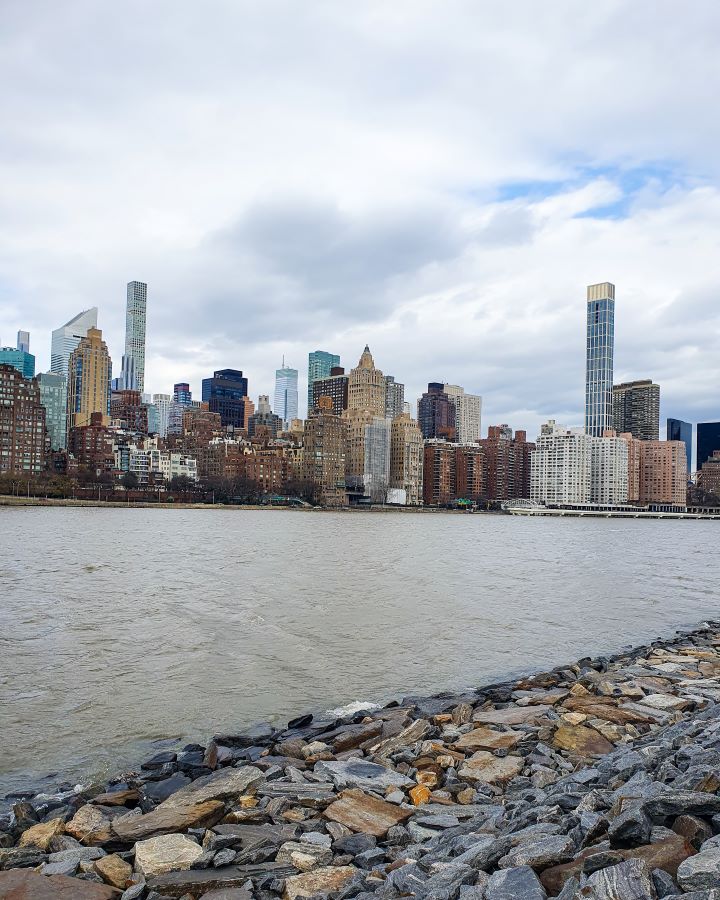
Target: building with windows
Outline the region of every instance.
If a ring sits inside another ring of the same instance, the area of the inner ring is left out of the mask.
[[[248,380],[240,370],[225,369],[215,371],[212,378],[202,379],[202,402],[208,404],[208,409],[219,414],[223,427],[230,426],[241,429],[247,429],[249,418],[254,411],[254,404],[248,399]]]
[[[391,428],[391,422],[383,416],[372,418],[365,428],[364,441],[364,464],[363,483],[364,495],[370,498],[373,502],[382,503],[386,501],[390,478]]]
[[[173,388],[173,398],[175,402],[185,406],[190,406],[192,403],[192,393],[188,383],[176,383]]]
[[[530,500],[549,505],[566,505],[587,504],[591,502],[592,446],[594,440],[591,435],[564,428],[551,420],[542,430],[531,456],[531,481]]]
[[[698,484],[707,492],[720,496],[720,450],[716,450],[711,457],[706,460],[698,474]]]
[[[12,365],[0,363],[0,474],[23,475],[35,475],[40,473],[46,466],[48,446],[46,431],[46,411],[41,402],[39,386],[36,379],[27,379]]]
[[[81,312],[64,325],[52,332],[51,355],[51,372],[68,378],[68,370],[69,360],[72,353],[91,328],[96,330],[98,310],[96,306],[91,309]]]
[[[46,412],[46,425],[49,436],[51,451],[58,451],[67,448],[67,428],[66,424],[67,408],[67,385],[65,377],[50,372],[38,374],[37,378],[40,394],[40,401]]]
[[[308,358],[308,387],[307,392],[308,416],[314,405],[313,386],[316,381],[330,377],[332,369],[340,366],[340,356],[326,351],[317,350],[309,353]]]
[[[286,429],[292,420],[298,418],[298,370],[285,366],[284,361],[282,367],[276,370],[274,402],[274,412],[284,421]]]
[[[642,441],[639,448],[640,470],[640,503],[658,505],[684,509],[687,501],[687,469],[685,445],[680,441],[658,441]]]
[[[248,418],[248,433],[249,437],[253,438],[262,434],[269,439],[276,439],[283,429],[283,423],[281,418],[272,412],[269,401],[269,395],[260,395],[258,399],[258,405],[256,411]]]
[[[35,374],[35,359],[34,355],[19,349],[10,347],[2,347],[0,350],[0,364],[11,365],[26,379],[32,379]]]
[[[16,346],[18,350],[30,354],[30,335],[29,331],[19,330],[17,334],[17,339]]]
[[[136,449],[131,450],[129,457],[129,472],[137,477],[139,485],[143,487],[163,481],[167,484],[174,478],[179,477],[186,478],[194,482],[198,481],[198,473],[197,460],[192,456],[180,452],[165,450],[160,450],[156,448],[142,449]]]
[[[315,411],[305,422],[304,442],[301,466],[301,478],[308,490],[312,491],[314,501],[323,506],[338,507],[347,505],[347,497],[345,481],[345,453],[347,426],[346,421],[334,413],[331,399],[323,395],[314,405]]]
[[[125,353],[123,359],[123,376],[125,389],[144,391],[146,324],[147,296],[147,284],[139,281],[132,281],[127,284],[126,322]]]
[[[123,390],[112,393],[110,412],[112,427],[145,435],[149,434],[149,421],[147,405],[143,403],[140,392],[136,390]]]
[[[455,406],[456,443],[467,444],[475,443],[481,438],[481,420],[482,396],[466,393],[462,387],[445,383],[444,392]]]
[[[109,422],[112,373],[112,364],[106,343],[102,338],[102,331],[91,327],[70,355],[68,367],[67,426],[69,432],[75,428],[89,425],[92,415],[96,413],[102,417],[102,425],[107,426]]]
[[[312,398],[310,411],[318,407],[319,399],[323,397],[329,397],[332,402],[332,411],[334,415],[341,415],[344,410],[348,408],[348,377],[345,373],[344,368],[338,366],[331,369],[330,374],[327,378],[317,379],[312,386]]]
[[[400,492],[398,501],[412,507],[422,504],[423,488],[423,463],[424,455],[422,435],[416,421],[404,411],[392,418],[390,433],[390,463],[389,484],[391,492]]]
[[[457,457],[455,445],[442,440],[432,439],[425,442],[424,447],[423,478],[423,501],[426,506],[448,506],[456,497],[456,465]]]
[[[372,355],[367,344],[359,360],[358,366],[352,369],[348,377],[348,410],[359,410],[370,413],[374,416],[384,418],[386,409],[386,382],[382,371],[376,368]]]
[[[488,437],[477,441],[484,450],[485,477],[484,482],[484,500],[491,502],[499,502],[511,499],[528,499],[530,495],[530,464],[531,454],[536,445],[528,442],[526,432],[522,430],[515,431],[514,437],[512,430],[507,424],[488,427]]]
[[[613,399],[612,403],[614,430],[618,433],[629,433],[639,440],[659,440],[660,387],[649,379],[618,384],[613,387]]]
[[[615,285],[606,282],[587,286],[586,371],[585,429],[587,435],[598,437],[613,427],[612,405],[613,399],[614,316],[615,306]],[[566,441],[568,448],[571,443]]]
[[[389,375],[385,377],[386,396],[385,407],[385,416],[392,420],[404,413],[404,384],[397,382],[393,376]]]
[[[612,432],[607,432],[605,436],[593,439],[591,446],[591,464],[590,503],[606,506],[621,505],[628,503],[628,442]]]
[[[699,472],[707,460],[711,458],[717,450],[720,450],[720,422],[705,422],[697,424],[696,447],[696,467]]]
[[[68,451],[74,458],[79,466],[91,472],[96,476],[112,473],[115,467],[115,451],[114,436],[108,424],[108,417],[100,412],[92,412],[84,423],[76,425],[69,430],[68,443]]]
[[[668,418],[666,422],[666,439],[669,441],[682,441],[686,448],[686,456],[688,476],[693,470],[692,464],[693,458],[692,451],[693,429],[692,424],[675,418]]]
[[[450,442],[455,442],[457,433],[456,420],[456,406],[454,401],[445,391],[445,386],[441,383],[429,383],[427,390],[418,401],[418,422],[424,440],[444,439]]]

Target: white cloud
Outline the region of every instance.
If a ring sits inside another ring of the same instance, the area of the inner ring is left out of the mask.
[[[506,8],[457,0],[361,4],[209,1],[108,4],[37,1],[4,8],[0,44],[0,116],[0,338],[7,342],[18,327],[29,328],[41,366],[48,365],[50,331],[80,309],[96,304],[116,361],[122,352],[124,283],[135,277],[149,282],[148,385],[163,392],[176,380],[198,381],[216,367],[244,368],[253,394],[269,392],[282,353],[303,371],[308,350],[330,348],[350,367],[369,340],[378,364],[418,394],[428,380],[449,380],[485,395],[485,422],[505,420],[532,433],[547,415],[579,422],[583,397],[584,285],[606,279],[617,283],[617,373],[624,377],[654,377],[663,387],[665,413],[693,418],[718,417],[720,264],[719,119],[715,113],[720,77],[716,61],[720,7],[700,0],[680,13],[670,0],[612,0],[588,9],[568,0],[522,0]]]

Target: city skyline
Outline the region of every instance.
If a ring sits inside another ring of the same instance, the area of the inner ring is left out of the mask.
[[[48,4],[41,18],[18,6],[8,11],[0,43],[0,75],[14,87],[5,114],[5,175],[1,181],[0,330],[6,341],[20,329],[31,331],[39,370],[49,368],[41,332],[94,305],[119,374],[124,332],[124,284],[133,277],[149,284],[147,390],[164,393],[179,377],[198,386],[217,367],[237,367],[251,374],[251,395],[273,394],[274,370],[283,353],[303,370],[308,351],[326,347],[349,365],[365,342],[416,399],[430,380],[458,384],[485,398],[484,418],[535,431],[546,418],[581,424],[584,358],[575,338],[583,329],[582,287],[608,279],[619,286],[615,381],[651,377],[663,387],[662,419],[711,420],[720,376],[716,298],[720,289],[720,167],[715,152],[720,124],[711,114],[720,81],[710,37],[720,30],[720,9],[702,1],[669,32],[648,1],[607,3],[600,8],[545,8],[520,0],[510,32],[500,12],[454,0],[452,14],[435,2],[404,11],[401,22],[391,8],[372,2],[338,16],[330,7],[313,5],[296,15],[221,2],[176,18],[161,7],[143,11],[141,32],[159,45],[148,55],[136,45],[140,7],[110,8],[85,16],[83,0],[69,0],[76,17]],[[188,47],[202,73],[187,104],[166,101],[185,98]],[[91,58],[73,52],[78,41],[107,51]],[[116,58],[132,60],[132,79],[111,65]],[[67,97],[73,97],[72,130],[67,130]],[[124,137],[141,129],[143,140],[130,144]]]

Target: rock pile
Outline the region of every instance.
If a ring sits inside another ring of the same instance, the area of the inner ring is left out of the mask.
[[[720,900],[720,624],[610,658],[585,659],[553,671],[459,695],[409,698],[382,709],[332,721],[305,715],[279,730],[265,723],[238,733],[216,735],[207,745],[160,752],[134,772],[92,790],[17,798],[12,814],[0,820],[0,898],[244,900],[248,898],[418,898],[422,900],[647,900],[680,897],[690,900]]]

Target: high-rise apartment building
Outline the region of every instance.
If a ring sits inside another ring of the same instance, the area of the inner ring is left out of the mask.
[[[720,422],[705,422],[697,424],[696,449],[696,470],[701,470],[705,462],[712,457],[716,450],[720,450]]]
[[[392,418],[391,424],[390,467],[389,483],[391,490],[402,492],[401,501],[410,506],[422,504],[423,480],[423,438],[417,423],[405,411]]]
[[[248,397],[248,381],[241,370],[225,369],[215,371],[212,378],[202,379],[202,402],[208,404],[208,409],[219,414],[224,427],[231,426],[246,430],[249,417],[254,411],[254,406]]]
[[[112,394],[110,412],[112,427],[147,435],[149,432],[149,421],[147,405],[143,403],[140,392],[136,390],[121,390]]]
[[[366,426],[364,440],[364,492],[372,501],[384,503],[387,497],[390,477],[391,429],[391,422],[384,417],[374,417]]]
[[[586,372],[585,433],[598,438],[613,427],[612,405],[613,397],[614,316],[615,306],[615,286],[608,282],[587,286]]]
[[[445,383],[443,387],[446,394],[455,407],[456,442],[463,444],[477,443],[481,436],[481,416],[482,400],[481,396],[469,394],[460,386]]]
[[[660,505],[685,509],[687,500],[687,470],[685,445],[679,441],[656,441],[643,441],[640,445],[640,503]]]
[[[455,404],[445,391],[443,383],[429,383],[427,390],[418,401],[418,423],[425,440],[444,439],[454,443],[456,439],[456,408]]]
[[[516,431],[514,436],[511,428],[506,424],[488,427],[488,436],[478,442],[485,452],[485,466],[484,499],[490,502],[499,502],[511,499],[530,498],[530,463],[531,453],[535,448],[535,444],[527,442],[526,432],[521,430]]]
[[[317,350],[309,353],[308,358],[308,387],[307,392],[308,416],[313,408],[314,403],[313,398],[313,385],[315,381],[329,377],[333,368],[340,366],[340,356],[326,351]]]
[[[706,460],[698,474],[698,483],[701,488],[708,492],[720,497],[720,450],[717,450]]]
[[[345,482],[345,453],[347,425],[346,421],[333,413],[331,400],[323,395],[314,406],[315,412],[305,421],[304,442],[301,469],[301,479],[313,492],[315,502],[325,506],[338,507],[347,505],[347,496]]]
[[[89,425],[92,413],[99,413],[102,418],[101,424],[106,427],[109,423],[112,370],[112,364],[106,343],[102,338],[102,332],[96,328],[90,328],[70,355],[68,366],[67,424],[68,432],[75,428]]]
[[[552,422],[542,429],[531,457],[531,499],[539,503],[567,505],[587,504],[591,503],[592,439],[591,435],[563,428]]]
[[[0,474],[23,475],[37,475],[45,468],[47,446],[46,425],[46,412],[41,403],[39,386],[35,379],[26,379],[14,366],[0,363]]]
[[[123,362],[123,376],[125,389],[144,391],[146,329],[147,294],[147,284],[139,281],[131,281],[127,285],[125,352]]]
[[[19,330],[17,334],[17,340],[16,344],[17,350],[30,354],[30,335],[29,331],[23,330]]]
[[[487,491],[485,483],[486,471],[485,450],[480,444],[457,444],[456,449],[456,479],[455,492],[456,498],[477,503],[484,499]]]
[[[113,472],[115,464],[115,455],[113,445],[113,435],[107,423],[107,417],[99,412],[92,412],[89,417],[88,421],[69,430],[68,450],[77,461],[79,466],[97,475]]]
[[[668,418],[666,422],[666,439],[669,441],[681,441],[685,444],[686,450],[686,457],[688,474],[692,473],[692,445],[693,431],[692,424],[675,418]]]
[[[40,373],[37,378],[40,394],[40,401],[46,412],[46,425],[50,441],[50,447],[53,452],[65,449],[67,445],[67,429],[66,425],[67,409],[67,383],[65,377],[51,373]]]
[[[190,406],[192,403],[192,393],[190,389],[190,385],[187,383],[175,383],[173,390],[173,398],[175,402],[185,406]]]
[[[0,364],[11,365],[26,379],[32,379],[35,374],[35,356],[21,349],[9,347],[2,347],[0,350]]]
[[[613,399],[612,403],[614,430],[618,433],[629,433],[639,440],[659,440],[660,387],[649,379],[618,384],[613,387]]]
[[[324,396],[330,398],[332,402],[332,411],[334,415],[341,415],[344,410],[348,408],[348,377],[345,373],[343,367],[332,367],[329,377],[314,381],[312,387],[312,400],[310,410],[318,407],[319,398]]]
[[[591,445],[590,503],[607,506],[627,504],[628,500],[628,443],[623,439],[609,432],[605,436],[593,439]]]
[[[457,457],[455,445],[441,440],[432,439],[425,442],[424,449],[423,480],[423,501],[426,506],[447,506],[455,499],[456,487],[456,465]]]
[[[153,395],[152,403],[156,410],[157,414],[157,429],[156,434],[163,438],[167,437],[172,409],[175,402],[170,394],[157,393]]]
[[[392,375],[385,376],[386,394],[385,416],[391,420],[404,413],[404,384],[398,383]]]
[[[51,355],[51,372],[61,375],[68,379],[68,367],[70,356],[82,339],[86,337],[89,329],[96,329],[98,310],[97,307],[81,312],[65,324],[52,332]]]
[[[386,407],[386,384],[383,372],[376,368],[372,355],[367,344],[359,360],[358,366],[352,369],[348,377],[348,410],[359,410],[370,413],[374,416],[384,418]]]
[[[298,370],[285,366],[284,361],[282,367],[276,370],[274,402],[274,412],[282,419],[287,429],[292,419],[298,418]]]
[[[272,412],[269,401],[269,395],[260,395],[258,399],[258,403],[256,411],[249,417],[248,424],[248,435],[252,438],[262,435],[271,439],[275,439],[283,431],[283,423],[281,418]]]

